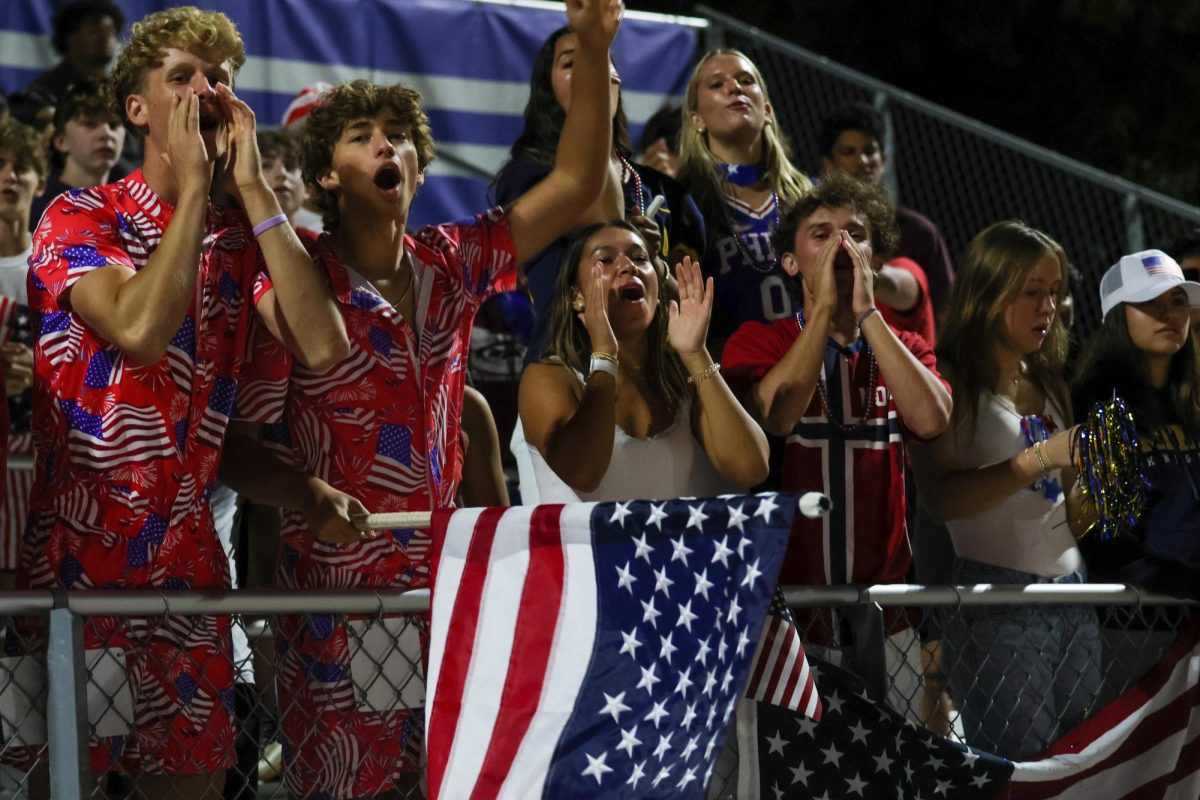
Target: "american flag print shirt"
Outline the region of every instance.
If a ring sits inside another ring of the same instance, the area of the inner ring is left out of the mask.
[[[452,507],[462,473],[461,414],[472,324],[480,304],[494,291],[510,291],[516,283],[516,255],[507,216],[498,208],[461,222],[426,227],[404,240],[413,264],[416,320],[405,320],[366,279],[336,258],[325,235],[309,246],[329,275],[351,342],[350,354],[339,363],[316,372],[294,362],[288,380],[248,380],[237,414],[266,422],[273,408],[286,408],[283,422],[267,426],[267,440],[286,446],[297,466],[358,499],[373,513]],[[419,562],[428,545],[425,532],[391,531],[389,536],[351,546],[316,543],[299,513],[287,512],[284,519],[281,576],[287,585],[308,586],[394,585],[398,578],[414,580],[390,563],[395,543],[407,552],[406,561]],[[271,366],[273,359],[258,356],[262,344],[255,342],[253,362]],[[264,277],[255,291],[260,295],[270,283]],[[379,576],[369,577],[374,562],[380,562]]]
[[[64,525],[77,535],[103,537],[107,548],[124,554],[119,564],[69,564],[72,555],[30,540],[27,555],[33,585],[64,584],[77,587],[190,584],[187,575],[225,574],[217,565],[188,565],[188,560],[222,558],[220,548],[206,541],[213,531],[207,499],[215,476],[224,434],[238,392],[238,381],[254,315],[248,304],[261,261],[244,213],[208,207],[195,295],[183,321],[159,362],[140,366],[87,325],[70,305],[70,288],[91,270],[113,265],[142,270],[158,246],[175,210],[152,191],[140,170],[119,182],[63,194],[49,206],[36,232],[30,264],[30,304],[35,316],[34,430],[37,459],[32,497],[33,531]],[[160,552],[171,554],[172,565],[157,563]],[[190,547],[169,539],[192,537]]]

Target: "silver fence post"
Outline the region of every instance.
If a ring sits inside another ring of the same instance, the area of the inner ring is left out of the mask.
[[[703,47],[705,51],[725,48],[727,42],[725,25],[710,17],[709,23],[702,31]]]
[[[882,702],[886,699],[889,684],[885,656],[884,641],[885,637],[882,608],[875,602],[868,601],[847,609],[852,629],[854,670],[863,681],[868,692],[875,701]]]
[[[884,117],[883,141],[879,143],[891,164],[892,160],[896,151],[894,126],[890,105],[891,97],[889,93],[881,89],[874,92],[872,104],[875,110]],[[885,169],[883,183],[890,192],[894,202],[899,203],[901,198],[898,189],[898,184],[895,168]]]
[[[1138,252],[1145,248],[1145,229],[1138,195],[1133,192],[1126,192],[1122,200],[1122,208],[1125,225],[1126,253]]]
[[[83,800],[88,794],[87,788],[90,781],[90,769],[88,755],[88,728],[82,619],[66,606],[65,595],[56,593],[56,607],[49,611],[49,633],[47,650],[48,707],[47,712],[50,770],[50,787],[52,800]]]

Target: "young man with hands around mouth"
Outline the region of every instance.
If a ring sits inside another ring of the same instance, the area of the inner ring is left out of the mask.
[[[916,334],[896,331],[885,322],[874,303],[875,274],[897,240],[889,201],[881,190],[843,175],[832,175],[803,198],[784,216],[774,236],[783,269],[801,284],[802,307],[795,315],[769,323],[750,322],[742,325],[728,341],[723,358],[730,381],[768,432],[787,437],[781,481],[784,491],[821,491],[833,499],[833,512],[823,519],[797,518],[779,582],[786,584],[904,583],[911,559],[905,520],[904,463],[906,438],[925,440],[938,436],[948,425],[952,406],[948,386],[938,373],[932,347]],[[912,636],[902,611],[887,618],[888,634]],[[888,647],[889,660],[903,658],[906,647],[915,656],[919,649],[914,642]],[[816,644],[842,638],[818,626],[808,628]],[[903,712],[908,699],[897,695],[892,701]],[[920,673],[919,664],[911,673],[914,680]]]
[[[181,6],[149,15],[136,24],[106,86],[111,106],[145,142],[144,166],[119,182],[63,194],[49,206],[34,236],[29,289],[31,308],[38,317],[34,410],[37,463],[23,557],[28,584],[35,588],[222,588],[230,585],[226,558],[214,531],[208,500],[256,319],[278,334],[298,360],[316,367],[339,360],[349,345],[329,287],[288,224],[262,174],[252,112],[230,88],[245,55],[238,31],[224,14]],[[220,796],[224,770],[233,761],[232,680],[229,618],[201,616],[158,622],[90,617],[85,626],[85,647],[113,654],[99,663],[124,672],[130,691],[114,694],[116,708],[91,742],[91,769],[97,777],[116,767],[135,774],[139,791],[150,797],[172,789],[184,797]],[[264,260],[278,290],[256,294],[253,287]],[[222,208],[209,199],[223,190],[241,209]]]

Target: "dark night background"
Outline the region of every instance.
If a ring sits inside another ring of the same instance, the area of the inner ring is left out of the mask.
[[[1009,0],[1005,2],[880,2],[876,0],[786,0],[753,2],[717,0],[706,5],[900,88],[1094,166],[1191,203],[1200,203],[1200,178],[1196,142],[1200,97],[1200,2],[1179,0]],[[626,0],[629,8],[679,14],[694,14],[698,4],[681,0]]]

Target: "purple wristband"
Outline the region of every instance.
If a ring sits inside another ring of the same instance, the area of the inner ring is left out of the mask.
[[[878,312],[878,307],[872,307],[858,316],[856,320],[856,325],[860,326],[873,314]]]
[[[270,217],[256,225],[252,229],[253,234],[256,238],[266,231],[288,221],[286,215],[282,214]]]

